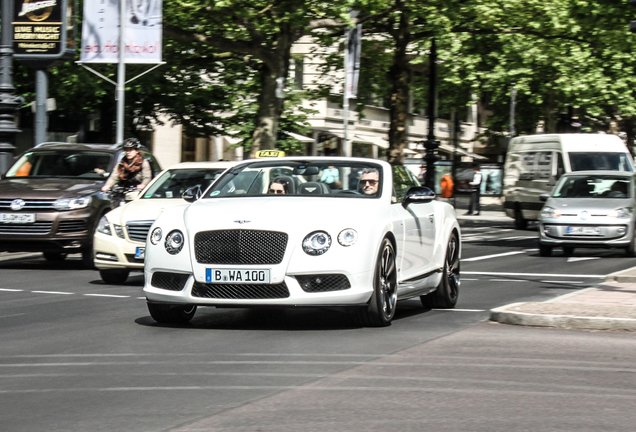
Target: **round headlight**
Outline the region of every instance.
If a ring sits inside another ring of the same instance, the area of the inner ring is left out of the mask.
[[[161,241],[162,237],[162,232],[161,228],[157,227],[152,231],[152,232],[150,236],[150,242],[154,245],[156,245]]]
[[[309,234],[304,239],[302,244],[304,252],[310,255],[320,255],[324,254],[328,250],[331,245],[331,238],[328,233],[321,231],[317,231]]]
[[[184,243],[184,237],[182,232],[178,230],[174,230],[169,233],[166,237],[165,244],[165,248],[167,252],[173,255],[177,254],[182,250]]]
[[[357,233],[354,229],[349,228],[340,232],[338,236],[338,241],[341,245],[346,247],[352,245],[356,242],[358,238],[358,234]]]

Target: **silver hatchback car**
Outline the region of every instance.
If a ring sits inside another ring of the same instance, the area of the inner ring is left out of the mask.
[[[624,248],[628,256],[636,256],[636,249],[634,231],[635,224],[634,173],[611,171],[578,171],[563,175],[550,194],[541,195],[541,200],[545,202],[539,218],[539,247],[541,256],[550,256],[554,247],[562,247],[565,255],[571,255],[575,247],[583,247]]]

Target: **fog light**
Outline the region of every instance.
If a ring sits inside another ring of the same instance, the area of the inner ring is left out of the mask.
[[[106,260],[111,261],[118,261],[118,259],[116,255],[106,253],[98,252],[97,252],[95,256],[98,259]]]
[[[625,234],[627,230],[626,229],[625,227],[619,227],[617,230],[618,234],[623,235]]]

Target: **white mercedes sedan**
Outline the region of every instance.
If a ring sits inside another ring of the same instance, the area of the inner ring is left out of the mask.
[[[145,294],[150,314],[154,320],[164,323],[184,323],[191,320],[199,306],[254,308],[259,307],[342,307],[358,311],[364,326],[389,326],[394,316],[398,300],[419,297],[426,308],[453,308],[457,301],[460,282],[460,230],[452,205],[435,200],[434,192],[422,186],[408,169],[379,160],[358,158],[286,157],[248,160],[229,169],[198,199],[191,193],[192,204],[165,209],[152,225],[145,250]]]

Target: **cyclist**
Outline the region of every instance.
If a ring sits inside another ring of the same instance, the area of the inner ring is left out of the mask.
[[[135,138],[129,138],[124,141],[123,148],[125,151],[125,155],[115,167],[101,191],[106,192],[116,185],[122,190],[136,189],[141,190],[149,183],[152,177],[152,173],[150,163],[142,157],[140,150],[141,146],[140,142]]]

